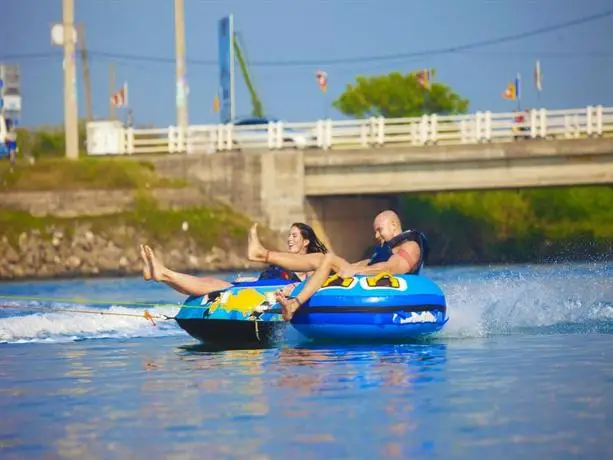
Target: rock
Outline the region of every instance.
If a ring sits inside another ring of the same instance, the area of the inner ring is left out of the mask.
[[[19,255],[11,246],[7,246],[5,250],[5,251],[3,259],[7,262],[13,264],[18,262],[19,260]]]
[[[70,224],[71,227],[53,224],[46,227],[43,232],[33,230],[21,233],[17,238],[18,242],[11,246],[9,238],[5,235],[0,235],[0,279],[17,279],[31,276],[43,278],[57,276],[71,276],[80,274],[91,276],[120,270],[127,274],[141,275],[142,263],[139,250],[139,243],[148,241],[149,237],[133,227],[120,225],[103,233],[94,233],[88,225],[80,225]],[[242,250],[237,247],[234,251],[226,251],[219,245],[205,252],[194,239],[179,230],[176,236],[165,241],[151,242],[158,257],[171,268],[180,272],[184,272],[205,269],[211,270],[224,269],[242,269],[248,265]]]
[[[41,249],[42,257],[43,260],[47,263],[53,262],[56,256],[56,252],[53,247],[45,246],[44,245]]]
[[[28,237],[27,234],[22,232],[19,237],[18,239],[18,243],[19,249],[23,251],[24,247],[25,248],[28,241]]]
[[[193,255],[189,255],[188,258],[188,266],[193,269],[195,268],[199,268],[199,260],[197,257]]]
[[[204,261],[206,265],[214,264],[216,263],[223,262],[227,256],[224,250],[217,247],[213,247],[209,253],[204,257]]]
[[[67,258],[66,263],[67,268],[74,269],[79,268],[77,267],[81,266],[82,262],[80,258],[74,255],[72,255]]]

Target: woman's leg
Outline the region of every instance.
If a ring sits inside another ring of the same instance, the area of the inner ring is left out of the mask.
[[[282,307],[282,318],[287,321],[291,320],[296,310],[307,301],[321,288],[328,278],[334,268],[333,265],[337,256],[328,252],[324,257],[322,263],[308,280],[304,286],[303,290],[296,297],[288,299],[283,292],[277,292],[276,299]]]
[[[147,271],[151,279],[164,283],[181,293],[187,295],[201,296],[206,294],[232,286],[232,284],[223,280],[212,277],[198,277],[173,271],[165,267],[155,256],[152,249],[149,246],[145,245],[141,248],[145,255],[147,262],[147,268],[143,273],[146,280]]]

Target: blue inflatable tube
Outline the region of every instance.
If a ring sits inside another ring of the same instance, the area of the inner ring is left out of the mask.
[[[356,276],[347,280],[332,276],[312,298],[297,310],[290,324],[306,337],[318,340],[355,340],[398,341],[422,338],[440,330],[447,322],[447,308],[444,293],[431,279],[418,275],[391,275],[383,273],[375,276]],[[201,297],[188,298],[176,317],[178,324],[191,335],[205,342],[265,342],[278,337],[287,324],[281,317],[281,309],[274,299],[274,292],[290,282],[282,280],[267,280],[247,283],[238,283],[228,289]],[[293,290],[292,296],[298,295],[305,285],[304,281]]]

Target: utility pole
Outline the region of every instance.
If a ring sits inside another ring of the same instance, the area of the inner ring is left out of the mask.
[[[180,130],[180,150],[183,150],[188,123],[187,99],[186,76],[185,53],[185,32],[184,9],[184,0],[174,0],[175,31],[176,53],[176,96],[177,118],[177,124]]]
[[[64,113],[65,135],[65,154],[68,159],[74,160],[78,159],[79,151],[78,114],[76,88],[75,45],[74,10],[74,0],[63,0],[63,31],[64,53]]]
[[[78,43],[80,48],[82,65],[83,79],[85,97],[87,121],[93,121],[91,90],[91,83],[88,62],[87,50],[85,38],[85,29],[83,23],[78,23]]]
[[[113,95],[116,90],[116,81],[115,64],[110,62],[109,67],[109,120],[115,120],[116,118],[115,110],[115,106],[112,100]]]

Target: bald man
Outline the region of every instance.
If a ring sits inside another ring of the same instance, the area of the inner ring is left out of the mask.
[[[342,258],[331,253],[302,255],[273,252],[266,250],[258,241],[254,226],[250,234],[248,255],[250,260],[276,264],[288,270],[295,270],[306,271],[315,270],[300,293],[296,297],[287,298],[284,291],[277,294],[277,300],[283,308],[283,317],[286,321],[291,319],[295,311],[313,295],[321,287],[334,270],[343,278],[348,278],[357,274],[368,275],[386,272],[393,274],[418,274],[424,264],[428,251],[427,243],[424,235],[414,230],[402,231],[400,219],[394,211],[387,210],[378,214],[373,221],[374,236],[379,244],[370,258],[359,261],[352,264]]]

